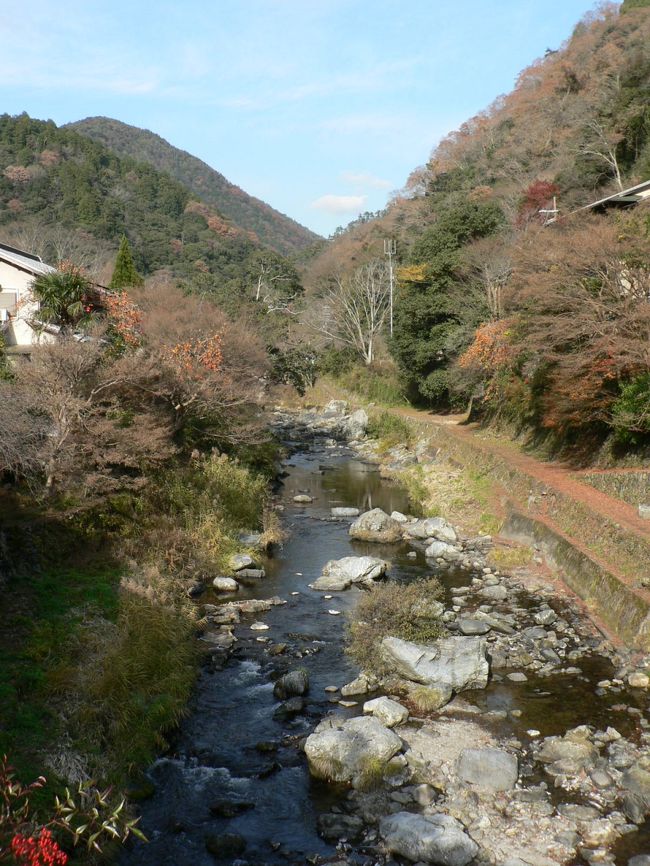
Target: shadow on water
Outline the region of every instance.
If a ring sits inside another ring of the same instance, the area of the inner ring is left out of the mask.
[[[350,541],[346,521],[331,520],[330,507],[338,505],[408,511],[407,492],[381,479],[376,469],[341,449],[315,449],[292,455],[280,496],[289,537],[283,548],[264,563],[268,577],[241,590],[238,599],[280,596],[288,603],[252,618],[244,618],[236,630],[236,649],[223,670],[202,669],[190,710],[171,750],[148,770],[156,793],[141,805],[142,827],[150,841],[145,845],[137,843],[122,853],[122,866],[211,866],[216,861],[206,848],[207,836],[231,832],[247,839],[246,863],[303,863],[315,855],[335,857],[334,847],[323,842],[316,832],[317,816],[344,799],[346,791],[311,780],[299,743],[333,706],[325,686],[341,686],[358,673],[344,652],[344,616],[358,597],[357,589],[327,599],[308,588],[328,560],[354,554],[370,554],[388,559],[394,580],[408,581],[433,574],[420,550],[416,558],[408,557],[409,545],[378,546]],[[585,678],[551,677],[520,684],[493,682],[485,692],[465,693],[483,711],[522,709],[522,718],[498,721],[498,733],[525,737],[525,730],[534,727],[547,735],[586,722],[604,727],[612,722],[614,698],[596,698],[594,683],[611,673],[603,659],[580,662]],[[284,722],[273,718],[278,703],[273,695],[273,678],[286,670],[307,667],[311,679],[306,713]],[[621,841],[619,864],[642,849],[643,833]],[[266,642],[289,644],[288,654],[275,658],[266,653]],[[457,572],[444,576],[447,589],[469,582],[468,574]],[[315,497],[309,506],[296,506],[292,497],[300,491]],[[249,628],[254,619],[261,619],[270,627],[261,637]],[[232,818],[223,817],[224,805],[240,804]],[[625,735],[629,716],[614,722]],[[336,707],[341,714],[357,715],[361,706],[347,710]],[[201,601],[217,601],[209,595]]]

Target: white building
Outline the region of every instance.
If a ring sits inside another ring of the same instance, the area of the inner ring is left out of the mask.
[[[9,354],[28,353],[31,346],[38,343],[51,341],[55,338],[51,328],[45,329],[38,321],[39,305],[31,290],[31,284],[35,277],[54,272],[55,268],[45,263],[37,256],[4,244],[0,243],[0,331]]]

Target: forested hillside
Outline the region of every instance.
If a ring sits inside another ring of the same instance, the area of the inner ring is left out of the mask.
[[[93,116],[66,126],[105,146],[119,155],[148,163],[158,170],[167,172],[202,200],[216,208],[237,226],[253,234],[262,243],[286,255],[306,248],[319,239],[317,235],[230,182],[220,173],[196,157],[171,145],[161,137],[148,130],[138,128],[111,118]]]
[[[514,88],[438,144],[426,166],[417,169],[381,218],[344,231],[310,267],[309,289],[320,297],[334,275],[353,271],[383,253],[382,238],[395,238],[398,264],[393,336],[386,345],[398,368],[402,390],[410,399],[440,408],[465,405],[471,396],[481,396],[486,412],[565,437],[585,428],[615,429],[620,438],[639,440],[650,434],[648,399],[648,243],[650,220],[642,204],[635,211],[578,211],[594,200],[650,178],[650,10],[646,4],[603,5],[580,21],[568,42],[523,70]],[[628,280],[622,289],[620,262],[626,262]]]

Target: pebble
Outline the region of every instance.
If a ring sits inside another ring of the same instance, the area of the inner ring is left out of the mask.
[[[255,622],[251,624],[250,629],[256,631],[268,630],[269,628],[270,627],[266,624],[261,622]]]
[[[534,738],[538,737],[542,733],[538,730],[534,729],[530,729],[526,731],[526,732],[529,737]]]
[[[507,679],[513,682],[524,682],[528,681],[528,677],[522,672],[515,672],[507,674]]]
[[[338,687],[331,685],[325,687],[324,691],[328,693],[333,693],[338,692]]]
[[[328,614],[335,616],[337,616],[341,614],[341,611],[333,609],[329,609],[328,612]]]
[[[647,674],[637,671],[628,675],[628,682],[631,687],[636,688],[647,689],[650,685],[650,678]]]
[[[338,703],[341,706],[345,708],[351,708],[357,706],[358,706],[358,702],[354,701],[343,700],[339,700]]]

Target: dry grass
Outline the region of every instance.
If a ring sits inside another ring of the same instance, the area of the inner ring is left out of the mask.
[[[501,545],[494,548],[489,552],[488,559],[489,565],[505,571],[529,565],[532,560],[534,553],[532,548],[524,545],[508,547]]]

